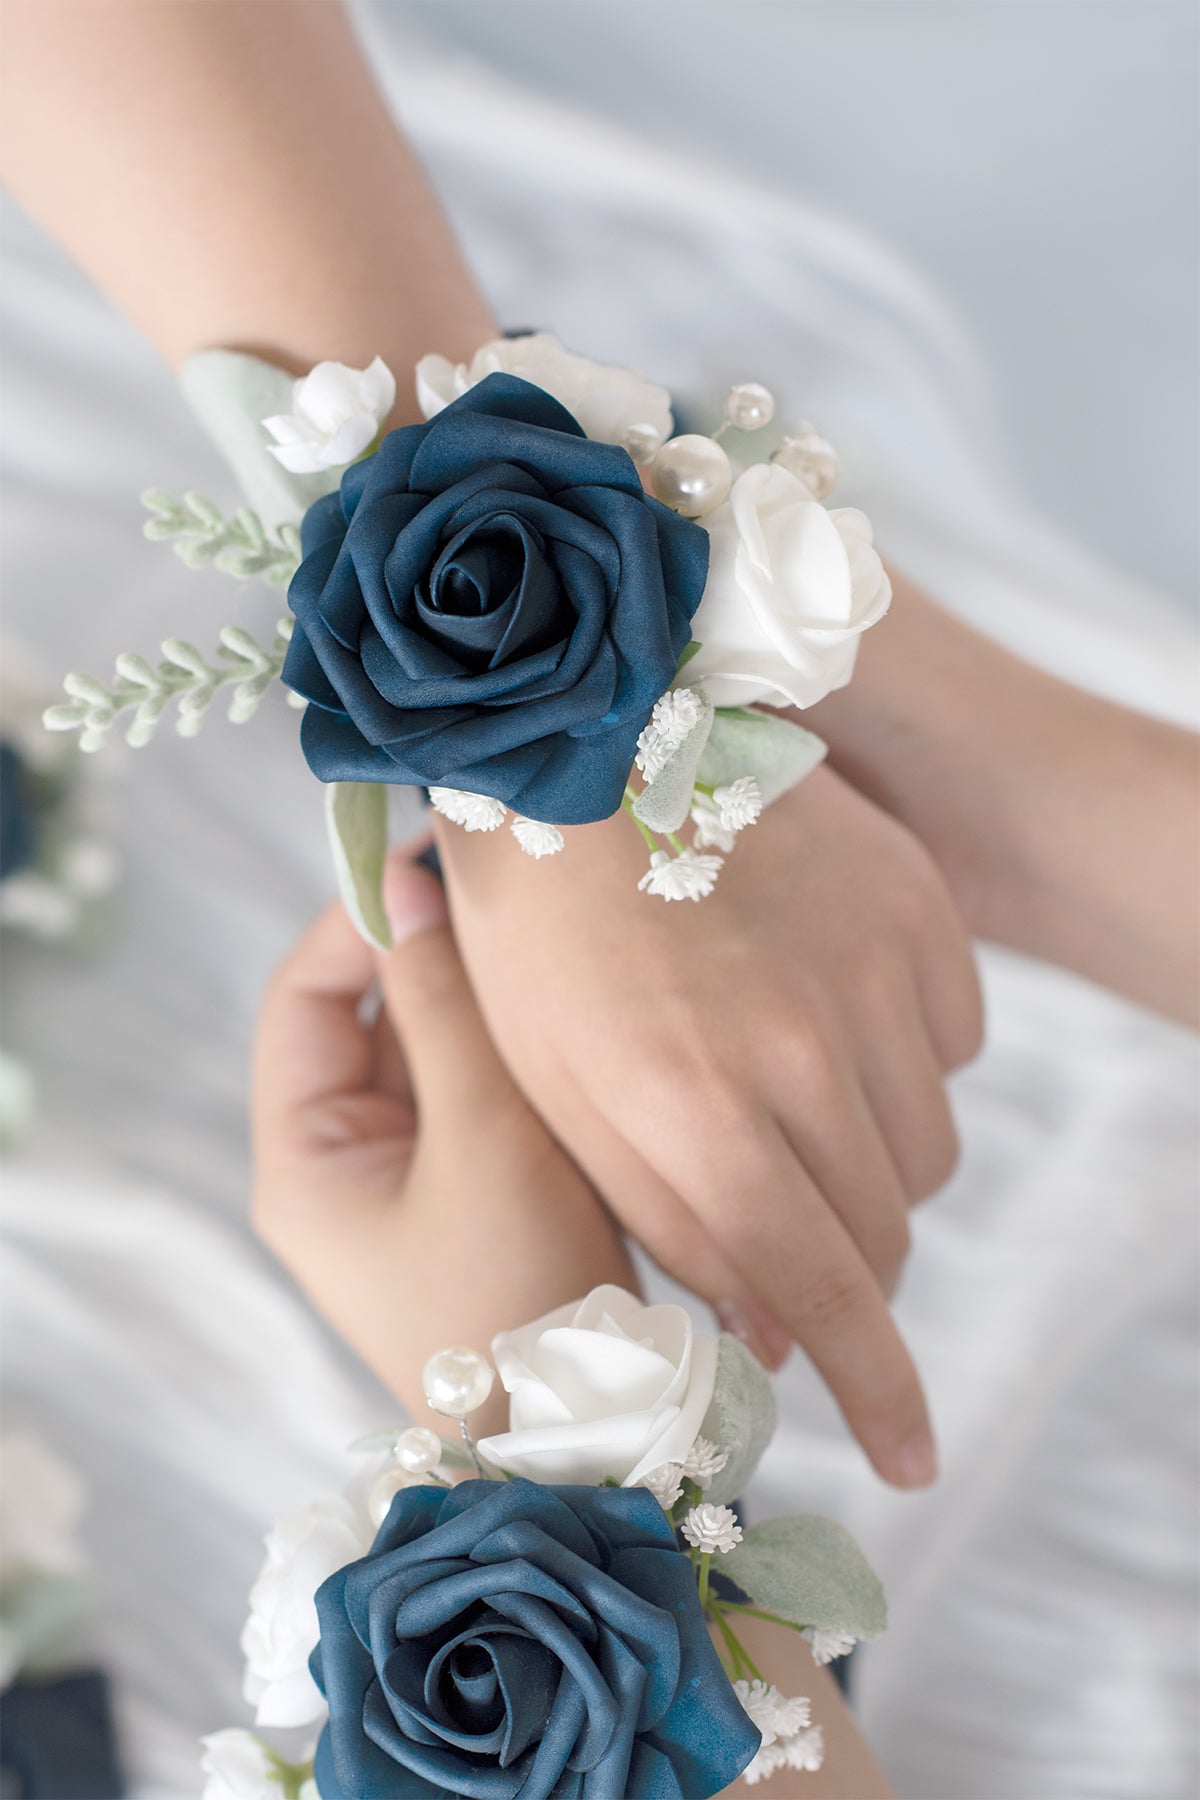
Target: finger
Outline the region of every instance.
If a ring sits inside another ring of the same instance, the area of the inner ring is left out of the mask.
[[[924,1486],[935,1478],[936,1455],[920,1381],[878,1286],[846,1231],[799,1164],[774,1120],[749,1117],[740,1105],[721,1114],[719,1100],[710,1095],[711,1151],[701,1162],[692,1160],[684,1196],[741,1276],[779,1315],[827,1382],[850,1427],[882,1477],[900,1487]]]
[[[373,1058],[374,1084],[379,1090],[407,1103],[415,1109],[415,1098],[406,1062],[384,1002],[381,988],[377,986],[374,991],[377,1001],[374,1021],[371,1027]]]
[[[930,1040],[927,1016],[915,987],[892,991],[886,1009],[867,1022],[862,1034],[858,1069],[867,1101],[893,1157],[904,1192],[910,1205],[927,1198],[946,1184],[958,1163],[959,1141],[946,1090],[943,1065]]]
[[[370,1037],[359,1016],[359,1006],[374,977],[373,957],[339,903],[329,908],[308,931],[269,982],[261,1012],[254,1055],[252,1106],[257,1147],[287,1151],[301,1146],[306,1116],[332,1099],[360,1093],[369,1087],[373,1061]]]
[[[784,1136],[817,1189],[841,1221],[885,1296],[893,1293],[910,1248],[907,1197],[899,1172],[863,1091],[856,1068],[830,1035],[825,1041],[812,1036],[781,1045],[772,1060],[769,1089]]]
[[[791,1331],[745,1280],[673,1185],[645,1161],[636,1148],[614,1131],[573,1084],[570,1110],[559,1110],[553,1123],[621,1223],[663,1270],[710,1306],[723,1329],[741,1340],[767,1366],[776,1370],[785,1362],[793,1346]]]
[[[759,1181],[745,1190],[736,1229],[725,1246],[748,1280],[756,1280],[762,1293],[781,1315],[828,1385],[850,1427],[883,1479],[903,1488],[928,1485],[936,1475],[936,1455],[926,1406],[918,1375],[879,1288],[844,1227],[796,1164],[781,1138],[770,1174],[764,1167]],[[779,1231],[779,1220],[791,1220],[791,1230]]]
[[[399,850],[392,853],[385,868],[383,898],[395,942],[391,951],[376,954],[376,967],[390,1023],[402,1052],[421,1116],[436,1119],[452,1114],[460,1128],[465,1119],[478,1125],[479,1110],[515,1096],[515,1088],[488,1035],[455,944],[442,885],[434,875]]]
[[[975,959],[957,910],[940,880],[917,921],[916,962],[917,989],[929,1040],[943,1072],[961,1068],[978,1054],[983,1042],[984,1020],[982,993]]]

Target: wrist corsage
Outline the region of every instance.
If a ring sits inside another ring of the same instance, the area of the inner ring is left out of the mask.
[[[481,1800],[702,1800],[734,1782],[821,1767],[823,1736],[806,1697],[784,1697],[743,1647],[743,1620],[766,1617],[805,1636],[820,1662],[883,1630],[886,1609],[878,1582],[849,1536],[829,1520],[803,1515],[745,1527],[733,1505],[771,1437],[775,1418],[771,1383],[737,1339],[704,1337],[679,1305],[646,1306],[625,1291],[607,1286],[492,1344],[494,1365],[463,1347],[435,1353],[423,1375],[429,1406],[460,1425],[455,1439],[418,1426],[384,1432],[355,1446],[370,1459],[344,1493],[282,1518],[271,1533],[242,1640],[256,1730],[228,1729],[205,1740],[206,1800],[361,1799],[465,1795]],[[466,1419],[490,1398],[496,1370],[509,1397],[508,1431],[474,1442]]]
[[[248,720],[277,676],[303,710],[301,745],[311,770],[329,788],[328,815],[340,880],[355,921],[374,942],[389,942],[380,896],[389,785],[422,786],[440,814],[471,832],[509,825],[520,849],[538,859],[564,849],[564,830],[628,811],[651,853],[640,888],[669,900],[706,897],[740,831],[824,757],[821,741],[770,709],[808,706],[850,679],[860,634],[886,611],[891,591],[862,512],[823,505],[838,470],[833,449],[807,425],[777,442],[766,462],[744,459],[774,418],[772,395],[755,382],[732,388],[714,434],[671,436],[670,396],[634,371],[594,364],[541,333],[495,341],[464,366],[430,355],[416,366],[416,393],[425,421],[380,434],[395,399],[395,379],[378,357],[364,372],[324,362],[299,382],[256,357],[209,350],[184,365],[183,390],[237,471],[248,503],[230,519],[203,496],[146,492],[149,537],[173,540],[183,560],[285,588],[290,610],[267,645],[236,624],[221,630],[212,660],[187,639],[166,638],[157,665],[134,652],[118,656],[112,685],[75,672],[45,722],[97,750],[123,719],[130,744],[146,744],[174,704],[178,731],[194,736],[218,693],[228,691],[231,720]]]

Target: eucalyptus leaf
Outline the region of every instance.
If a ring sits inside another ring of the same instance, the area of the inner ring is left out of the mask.
[[[240,352],[212,348],[190,356],[180,369],[179,382],[186,401],[233,470],[247,501],[269,527],[298,522],[315,500],[339,487],[342,470],[336,469],[309,475],[291,475],[269,451],[270,437],[262,425],[263,418],[292,412],[295,377],[262,359]]]
[[[699,764],[697,780],[712,788],[726,786],[744,775],[755,777],[765,806],[797,784],[826,757],[827,747],[819,737],[786,719],[743,709],[718,709]]]
[[[387,850],[387,790],[381,783],[332,783],[326,789],[326,820],[341,897],[354,924],[365,940],[375,948],[387,951],[392,947],[392,936],[382,901],[383,868]]]
[[[882,1585],[852,1537],[837,1522],[818,1515],[794,1515],[751,1527],[737,1546],[721,1559],[720,1573],[742,1589],[754,1605],[799,1626],[848,1633],[858,1638],[876,1638],[887,1626],[886,1602]]]
[[[704,1498],[715,1504],[728,1504],[742,1494],[773,1435],[778,1418],[774,1386],[765,1368],[740,1340],[725,1332],[720,1336],[714,1394],[700,1431],[728,1455],[728,1462],[708,1486]]]
[[[681,828],[689,816],[697,773],[714,720],[712,703],[702,689],[695,689],[703,708],[700,719],[637,798],[633,806],[634,816],[655,833],[673,833]]]

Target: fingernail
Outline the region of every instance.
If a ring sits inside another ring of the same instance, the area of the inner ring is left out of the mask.
[[[938,1472],[937,1454],[932,1435],[923,1428],[903,1444],[887,1461],[888,1477],[895,1486],[908,1489],[925,1488],[936,1480]]]
[[[437,878],[414,862],[409,851],[402,847],[390,851],[385,863],[382,887],[383,906],[391,929],[394,948],[420,931],[447,923],[448,913],[444,891]]]
[[[787,1359],[793,1346],[791,1334],[770,1308],[751,1300],[737,1300],[726,1298],[716,1303],[714,1308],[722,1330],[737,1338],[768,1368],[778,1370]]]

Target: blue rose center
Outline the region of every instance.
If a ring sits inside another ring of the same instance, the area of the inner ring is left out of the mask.
[[[561,640],[563,633],[563,586],[547,553],[545,539],[537,528],[509,512],[500,511],[480,522],[456,532],[439,552],[426,578],[417,583],[416,605],[429,638],[456,657],[460,665],[476,673],[502,666],[514,657],[536,653]]]

